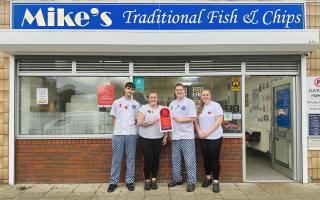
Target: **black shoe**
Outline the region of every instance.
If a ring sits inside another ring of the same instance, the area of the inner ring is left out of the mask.
[[[195,184],[188,184],[187,188],[187,192],[193,192],[195,188]]]
[[[151,182],[151,186],[152,190],[157,190],[158,188],[156,181],[155,180]]]
[[[151,190],[151,182],[149,181],[145,181],[145,184],[144,189],[147,190]]]
[[[206,188],[210,185],[212,184],[212,180],[210,179],[205,178],[205,179],[202,184],[202,187]]]
[[[218,193],[220,192],[219,183],[217,183],[213,182],[213,192]]]
[[[172,180],[169,184],[168,182],[168,187],[174,187],[178,185],[182,185],[183,184],[182,180],[181,182],[177,182],[173,180],[173,182]]]
[[[126,185],[129,191],[134,191],[134,183],[126,183]]]
[[[114,191],[117,187],[117,185],[115,184],[110,184],[108,188],[108,192],[114,192]]]

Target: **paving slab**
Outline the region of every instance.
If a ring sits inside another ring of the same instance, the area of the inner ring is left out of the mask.
[[[44,197],[45,193],[31,193],[27,194],[22,194],[18,195],[15,199],[14,197],[14,200],[39,200],[39,199]]]
[[[45,193],[51,190],[54,186],[55,185],[45,184],[29,184],[27,185],[20,185],[19,187],[22,192],[23,190],[23,193]],[[25,188],[26,189],[21,189],[21,188]]]
[[[8,199],[13,200],[101,200],[156,200],[232,200],[236,199],[259,200],[320,200],[320,184],[316,183],[305,184],[295,183],[220,183],[221,193],[212,193],[212,186],[203,189],[200,182],[196,184],[196,188],[194,192],[187,192],[186,190],[187,184],[185,184],[171,188],[167,188],[167,183],[158,183],[158,189],[156,190],[145,191],[143,181],[135,184],[135,191],[128,191],[127,187],[123,184],[119,184],[116,190],[112,193],[108,193],[107,189],[108,184],[104,183],[94,184],[18,184],[13,186],[5,185],[0,185],[0,200],[4,200]]]
[[[246,195],[240,190],[239,189],[233,190],[229,189],[231,190],[222,190],[221,188],[220,192],[220,196],[221,195],[223,199],[231,200],[236,199],[246,199]]]
[[[78,187],[77,187],[72,191],[75,193],[89,193],[93,194],[97,192],[101,185],[102,184],[79,184]]]

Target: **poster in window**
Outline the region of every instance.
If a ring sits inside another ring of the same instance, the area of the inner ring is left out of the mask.
[[[102,84],[101,83],[98,87],[98,105],[101,106],[111,106],[114,101],[115,97],[114,89],[114,85],[108,83],[104,85]]]
[[[134,77],[134,83],[136,92],[137,91],[144,92],[145,86],[145,84],[144,77]]]
[[[240,90],[240,78],[238,77],[232,77],[232,91],[235,92],[239,92]]]
[[[252,90],[252,109],[255,110],[259,110],[259,89],[256,89]]]
[[[286,89],[277,90],[276,93],[276,122],[277,128],[286,128],[290,129],[291,127],[291,106],[290,89],[288,88],[284,88]]]
[[[201,101],[201,94],[204,88],[205,87],[192,87],[192,99],[195,103],[197,106]]]
[[[48,103],[48,88],[37,88],[36,91],[36,101],[38,105],[47,105]]]

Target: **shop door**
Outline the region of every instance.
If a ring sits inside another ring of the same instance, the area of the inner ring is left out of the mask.
[[[287,77],[286,78],[278,81],[276,81],[272,84],[273,88],[273,112],[272,135],[272,139],[271,143],[272,147],[272,166],[275,170],[288,177],[295,180],[295,164],[296,160],[295,151],[296,147],[295,128],[295,119],[294,121],[295,113],[295,102],[294,100],[295,96],[294,77]]]

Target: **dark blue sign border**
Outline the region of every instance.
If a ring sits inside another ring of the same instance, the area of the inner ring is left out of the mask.
[[[17,3],[13,2],[11,7],[12,29],[55,29],[98,30],[221,30],[266,29],[305,29],[305,3],[202,3],[98,3]]]

